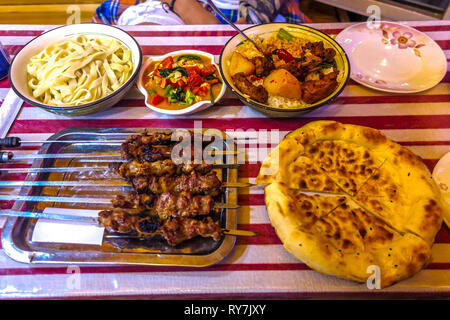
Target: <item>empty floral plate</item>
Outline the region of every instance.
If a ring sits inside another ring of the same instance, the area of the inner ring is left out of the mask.
[[[447,68],[447,63],[445,55],[441,48],[428,36],[408,26],[390,22],[381,22],[377,25],[364,22],[347,28],[337,35],[336,40],[345,50],[349,58],[351,66],[351,78],[355,81],[371,88],[383,91],[399,93],[412,93],[426,90],[438,84],[446,74]]]

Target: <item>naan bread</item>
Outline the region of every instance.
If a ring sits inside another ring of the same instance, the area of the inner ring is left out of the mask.
[[[285,214],[283,218],[289,224],[301,227],[306,227],[312,225],[319,219],[326,216],[335,209],[340,206],[345,205],[346,198],[343,196],[330,196],[315,194],[306,194],[298,190],[292,189],[282,183],[272,183],[267,186],[265,191],[266,203],[267,206],[272,205],[272,201],[275,200],[274,205],[281,207],[280,211],[283,211]]]
[[[304,148],[294,140],[290,139],[285,139],[269,154],[263,162],[256,180],[256,184],[267,184],[276,181],[282,182],[291,188],[308,191],[331,193],[343,193],[343,190],[329,177],[325,173],[322,169],[309,158],[304,156],[298,155]]]
[[[375,156],[364,147],[354,143],[338,140],[321,140],[305,146],[305,156],[312,160],[312,162],[318,165],[343,191],[352,196],[356,195],[358,191],[364,184],[376,171],[383,163],[384,159]]]
[[[408,163],[398,160],[394,166],[393,162],[387,161],[364,185],[354,199],[362,206],[400,232],[411,232],[427,241],[430,245],[434,242],[434,238],[442,223],[442,207],[440,203],[439,191],[431,178],[427,168],[420,161],[415,168],[412,163]]]
[[[310,215],[305,222],[306,211],[297,206],[295,213],[291,208],[296,206],[294,199],[290,199],[289,195],[279,196],[279,192],[284,194],[285,190],[279,183],[273,183],[266,187],[266,202],[270,220],[286,250],[315,270],[324,274],[333,275],[360,282],[366,282],[370,274],[368,266],[376,266],[380,268],[381,286],[385,287],[397,281],[411,276],[419,271],[431,260],[431,248],[424,240],[410,233],[402,235],[389,227],[384,223],[362,209],[348,205],[340,204],[327,214],[321,216],[315,215],[314,223],[311,223]],[[273,194],[280,197],[272,197]],[[315,214],[320,212],[315,210]]]
[[[404,147],[388,139],[379,130],[355,125],[346,125],[332,121],[314,121],[288,134],[264,161],[256,182],[268,184],[265,189],[265,200],[270,219],[285,248],[296,257],[318,271],[365,283],[368,277],[367,267],[371,265],[380,266],[382,285],[386,286],[415,274],[429,262],[434,239],[442,223],[442,209],[440,193],[428,170],[420,158]],[[313,199],[320,199],[321,207],[333,210],[318,210],[306,213],[303,205],[307,195],[300,196],[305,191],[322,192]],[[329,206],[324,205],[329,200]]]

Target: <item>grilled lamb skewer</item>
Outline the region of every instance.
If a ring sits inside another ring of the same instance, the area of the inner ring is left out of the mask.
[[[215,200],[209,195],[194,195],[188,192],[175,193],[171,192],[166,192],[159,195],[131,193],[125,196],[119,195],[112,201],[113,207],[125,209],[135,209],[143,211],[149,210],[156,214],[162,218],[181,216],[190,216],[209,215],[214,209]]]
[[[160,160],[169,159],[172,157],[172,151],[174,146],[187,138],[185,136],[181,136],[176,140],[172,140],[172,133],[152,133],[146,132],[140,135],[131,135],[122,143],[120,152],[123,159],[127,161],[135,160],[139,162],[151,162]],[[206,135],[211,138],[204,141],[203,140],[204,135],[202,133],[198,139],[193,132],[189,132],[188,143],[190,142],[190,154],[194,155],[199,151],[203,151],[196,149],[201,147],[201,149],[217,139],[215,135]],[[176,155],[183,158],[183,149],[180,149],[180,154]]]
[[[115,172],[130,181],[135,192],[127,196],[117,196],[113,203],[113,207],[128,208],[144,208],[143,214],[133,215],[121,209],[107,210],[99,212],[99,222],[109,231],[123,233],[128,233],[135,231],[141,234],[160,232],[170,245],[174,246],[184,241],[197,236],[210,237],[217,241],[222,237],[223,232],[217,223],[209,215],[201,220],[192,218],[192,216],[205,216],[211,213],[214,207],[214,199],[222,190],[222,183],[212,170],[212,166],[203,164],[197,165],[176,165],[170,160],[173,146],[177,142],[172,140],[170,134],[146,134],[130,136],[121,147],[122,158],[128,162],[117,165],[112,168]]]
[[[135,145],[124,143],[121,146],[121,155],[124,160],[130,161],[134,160],[140,162],[152,162],[160,160],[170,159],[173,146],[167,145]]]
[[[204,220],[199,220],[190,218],[178,217],[177,218],[166,220],[161,229],[163,236],[171,246],[175,246],[182,242],[193,238],[197,236],[207,237],[211,237],[215,241],[219,241],[223,235],[223,232],[218,223],[213,221],[211,217],[208,217]]]
[[[99,222],[103,227],[110,232],[129,233],[136,230],[140,235],[149,236],[156,235],[158,231],[167,241],[170,246],[175,246],[185,241],[193,238],[197,236],[210,237],[216,241],[220,240],[223,235],[223,231],[217,222],[213,221],[211,217],[207,217],[202,220],[186,217],[178,217],[171,219],[161,220],[156,216],[141,217],[129,214],[125,210],[106,210],[99,212]]]
[[[98,213],[98,218],[99,224],[107,230],[111,232],[125,233],[129,233],[136,230],[137,224],[140,218],[137,214],[131,214],[125,210],[119,209],[114,210],[103,210]]]
[[[149,133],[147,132],[140,135],[130,135],[121,146],[121,154],[123,159],[128,161],[135,160],[141,162],[151,162],[166,159],[170,159],[173,146],[182,141],[182,139],[172,140],[172,133]],[[194,148],[195,144],[192,141],[194,136],[192,132],[190,133],[191,145],[191,154],[194,154]]]
[[[148,176],[170,176],[184,174],[189,174],[195,171],[204,174],[208,173],[213,170],[213,165],[209,164],[176,164],[168,158],[164,160],[160,160],[153,162],[139,162],[135,160],[129,162],[117,163],[110,163],[109,167],[120,176],[126,179],[132,178],[139,175]]]
[[[222,183],[218,178],[215,172],[211,172],[202,176],[198,172],[193,172],[189,175],[171,176],[164,176],[160,177],[154,176],[137,176],[130,180],[133,188],[137,193],[147,193],[160,194],[166,192],[174,192],[179,193],[185,191],[194,194],[199,194],[216,196],[222,192]]]

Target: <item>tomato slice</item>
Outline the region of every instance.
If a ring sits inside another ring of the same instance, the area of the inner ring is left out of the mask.
[[[212,74],[216,72],[216,67],[214,65],[210,65],[205,67],[200,70],[200,74],[204,77]]]
[[[208,91],[208,87],[207,86],[203,86],[201,87],[195,87],[191,89],[193,90],[191,90],[195,95],[204,96],[205,96]]]
[[[199,67],[195,65],[196,66],[186,66],[185,68],[188,73],[188,76],[190,76],[195,73],[198,74],[200,73],[200,69]]]
[[[164,102],[164,97],[161,96],[155,93],[150,96],[150,100],[149,103],[154,106],[156,106],[162,102],[163,100]]]
[[[187,82],[189,87],[193,88],[201,85],[204,81],[204,80],[200,75],[196,73],[193,73],[188,77]]]
[[[174,62],[173,58],[170,56],[163,60],[158,68],[160,69],[164,69],[169,68],[167,69],[172,69]]]

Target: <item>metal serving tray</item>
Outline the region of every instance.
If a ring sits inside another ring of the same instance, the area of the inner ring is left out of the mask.
[[[101,246],[92,245],[57,243],[38,243],[31,241],[36,219],[17,217],[8,217],[2,232],[2,246],[7,255],[17,261],[26,263],[65,264],[130,264],[203,267],[219,262],[231,251],[235,243],[235,236],[224,236],[221,241],[216,242],[209,238],[198,237],[172,248],[159,239],[149,240],[105,240]],[[48,139],[62,141],[67,140],[122,140],[131,134],[144,132],[145,128],[70,128],[55,134]],[[126,191],[119,188],[103,188],[99,190],[93,188],[71,187],[22,187],[20,195],[80,197],[98,198],[113,197],[119,192]],[[107,143],[97,144],[52,142],[43,144],[39,153],[71,153],[116,152],[120,151],[120,143]],[[29,173],[25,181],[60,181],[91,180],[108,180],[114,173],[89,170],[75,173]],[[83,209],[104,209],[106,205],[74,203],[52,203],[16,201],[12,210],[19,210],[40,212],[47,206],[53,207]],[[48,159],[34,160],[32,166],[36,168],[49,167],[107,166],[103,159],[97,161],[93,160],[74,159]],[[217,217],[222,228],[235,229],[237,224],[237,209],[221,209]],[[238,171],[235,167],[216,169],[219,178],[224,182],[237,182]],[[225,188],[221,202],[236,206],[238,197],[236,188]],[[224,150],[236,150],[233,140],[221,132],[224,137]],[[167,128],[151,128],[150,131],[175,130]]]

